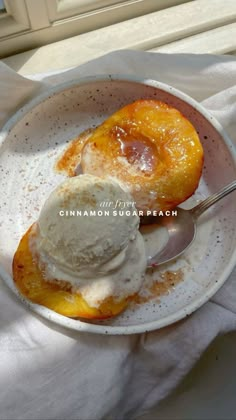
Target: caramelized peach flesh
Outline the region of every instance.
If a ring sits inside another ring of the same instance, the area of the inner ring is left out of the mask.
[[[21,294],[31,301],[44,306],[64,316],[78,318],[76,317],[91,319],[103,319],[115,316],[124,310],[128,304],[128,298],[118,302],[111,297],[102,302],[99,307],[90,307],[80,294],[74,292],[69,288],[65,286],[65,282],[59,282],[55,283],[49,282],[44,279],[43,274],[32,254],[29,244],[30,237],[33,225],[32,225],[22,238],[19,244],[13,260],[13,278],[15,283]]]
[[[176,109],[162,102],[150,99],[140,100],[126,106],[112,115],[93,132],[84,145],[81,155],[81,164],[83,172],[103,177],[111,176],[117,179],[130,190],[138,209],[143,210],[167,210],[172,209],[192,195],[198,185],[202,170],[203,162],[203,150],[197,132],[191,123]]]

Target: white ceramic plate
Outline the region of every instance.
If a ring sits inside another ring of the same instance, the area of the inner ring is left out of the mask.
[[[2,130],[0,138],[0,163],[1,185],[0,208],[0,275],[10,288],[30,309],[53,322],[75,330],[106,334],[129,334],[150,331],[171,324],[191,313],[207,301],[220,287],[234,267],[236,246],[234,193],[205,214],[200,221],[196,240],[183,257],[179,258],[176,262],[161,266],[153,275],[157,278],[167,270],[174,271],[181,269],[185,279],[167,294],[161,297],[159,301],[152,301],[129,308],[121,315],[111,320],[94,323],[83,322],[62,316],[44,307],[31,303],[21,296],[13,284],[11,266],[14,253],[21,237],[31,223],[37,219],[41,207],[49,193],[64,177],[53,170],[54,163],[66,147],[68,142],[84,130],[98,125],[114,112],[126,104],[141,98],[156,98],[178,108],[194,125],[199,133],[204,149],[205,161],[202,179],[195,196],[185,203],[185,207],[191,207],[196,201],[209,195],[236,178],[236,162],[231,143],[219,124],[195,101],[173,88],[152,80],[142,80],[127,76],[99,76],[71,82],[55,87],[28,103],[11,118]],[[159,246],[159,234],[155,233],[157,246]]]

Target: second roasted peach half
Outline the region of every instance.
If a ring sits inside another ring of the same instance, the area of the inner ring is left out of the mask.
[[[81,155],[81,164],[83,172],[103,177],[109,177],[115,179],[130,192],[139,210],[167,210],[172,209],[192,195],[197,187],[201,176],[203,163],[203,149],[196,131],[191,122],[176,109],[162,102],[151,99],[143,99],[127,105],[115,113],[94,130],[83,147]]]

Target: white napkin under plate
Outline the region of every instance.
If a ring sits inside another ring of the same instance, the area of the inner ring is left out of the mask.
[[[60,420],[135,419],[150,409],[171,392],[192,367],[216,336],[236,329],[236,271],[234,271],[219,292],[200,309],[187,318],[173,325],[154,332],[131,336],[104,336],[72,332],[49,323],[29,311],[18,301],[1,281],[0,290],[0,419]],[[33,75],[28,78],[20,76],[4,64],[0,62],[0,125],[2,125],[16,109],[50,85],[54,85],[64,81],[94,74],[113,73],[133,74],[152,78],[171,85],[183,91],[202,103],[221,123],[232,139],[236,143],[236,57],[230,56],[149,53],[133,51],[118,51],[72,69],[48,74]]]

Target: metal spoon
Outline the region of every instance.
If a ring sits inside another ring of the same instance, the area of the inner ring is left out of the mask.
[[[227,195],[236,189],[236,180],[231,183],[219,191],[201,202],[196,206],[189,210],[185,210],[178,207],[177,210],[177,216],[166,216],[163,218],[162,225],[164,225],[168,232],[169,237],[167,242],[163,249],[155,255],[148,257],[147,264],[148,267],[153,267],[167,262],[181,255],[189,246],[194,240],[197,228],[196,222],[199,216],[210,207]],[[153,223],[154,216],[145,216],[144,224],[148,224],[148,220]]]

